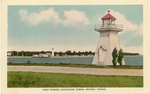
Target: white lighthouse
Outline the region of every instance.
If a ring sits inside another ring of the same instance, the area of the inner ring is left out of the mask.
[[[54,56],[54,48],[52,48],[52,52],[51,56]]]
[[[102,25],[95,28],[95,31],[100,32],[100,41],[98,43],[95,54],[92,64],[99,65],[113,65],[112,60],[112,52],[115,47],[118,50],[120,50],[120,46],[119,45],[117,36],[118,32],[121,32],[122,30],[121,26],[115,24],[115,22],[116,18],[110,14],[110,10],[108,10],[108,12],[105,16],[101,18],[102,22]],[[123,64],[125,64],[124,61],[123,59]]]

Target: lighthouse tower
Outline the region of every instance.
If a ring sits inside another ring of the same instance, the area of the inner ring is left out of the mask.
[[[52,48],[52,56],[54,56],[54,48]]]
[[[95,32],[96,31],[100,33],[100,41],[98,43],[95,54],[92,64],[99,65],[113,65],[112,60],[113,59],[112,56],[112,52],[115,47],[119,52],[120,49],[117,37],[118,32],[121,32],[122,30],[121,26],[116,25],[115,22],[116,18],[110,14],[110,10],[108,10],[108,12],[105,16],[101,18],[102,22],[102,25],[95,28]],[[124,61],[123,59],[123,63],[124,65]]]

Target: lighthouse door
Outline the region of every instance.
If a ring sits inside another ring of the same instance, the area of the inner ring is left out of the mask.
[[[103,51],[101,47],[99,53],[100,61],[99,59],[100,64],[103,64],[104,60],[103,59]]]
[[[104,64],[105,62],[106,50],[106,49],[101,46],[100,45],[99,52],[99,64],[102,65],[106,65]]]
[[[102,65],[104,61],[103,56],[103,51],[102,46],[100,46],[99,51],[99,63]]]

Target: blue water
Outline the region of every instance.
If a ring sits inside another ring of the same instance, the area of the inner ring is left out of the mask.
[[[25,62],[30,61],[32,63],[52,63],[56,64],[60,63],[71,64],[92,64],[93,57],[76,57],[71,58],[8,58],[8,62],[19,63],[27,63]],[[124,58],[126,65],[135,66],[142,66],[143,64],[143,56],[128,56],[124,57]]]

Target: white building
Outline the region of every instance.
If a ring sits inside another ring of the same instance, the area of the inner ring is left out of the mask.
[[[12,54],[11,50],[10,52],[9,50],[7,53],[7,56],[11,56]]]
[[[35,54],[31,57],[51,57],[51,53],[47,53],[43,54],[43,53],[38,54],[40,55]]]
[[[122,30],[123,29],[119,26],[115,24],[115,22],[116,18],[110,14],[110,13],[109,9],[108,12],[105,16],[101,18],[102,22],[102,26],[99,26],[95,28],[95,32],[96,31],[100,33],[100,41],[98,43],[95,54],[92,64],[99,65],[113,65],[112,60],[112,52],[115,47],[119,52],[120,49],[117,37],[118,32],[121,32]],[[123,59],[123,64],[125,64],[124,61]]]
[[[54,56],[54,48],[52,48],[52,52],[51,56]]]
[[[36,54],[31,57],[38,57],[40,56]]]
[[[49,55],[48,54],[44,54],[40,53],[39,56],[40,57],[49,57]]]

